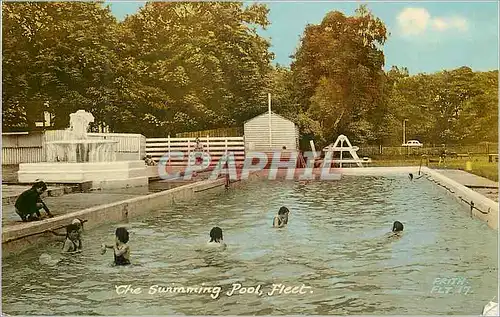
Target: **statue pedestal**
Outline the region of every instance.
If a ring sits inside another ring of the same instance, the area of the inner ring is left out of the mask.
[[[63,183],[92,181],[92,187],[105,189],[135,187],[148,185],[148,177],[146,171],[146,167],[143,161],[117,161],[113,162],[96,162],[74,163],[59,162],[55,163],[23,163],[19,165],[18,180],[21,183],[32,183],[39,179],[46,182]]]

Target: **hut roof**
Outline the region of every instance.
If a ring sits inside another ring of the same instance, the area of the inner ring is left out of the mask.
[[[267,115],[270,113],[267,111],[250,119],[244,122],[245,125],[246,123],[256,119],[262,116]],[[294,122],[278,114],[273,112],[272,110],[271,113],[271,114],[275,116],[279,117],[285,120],[293,123]]]

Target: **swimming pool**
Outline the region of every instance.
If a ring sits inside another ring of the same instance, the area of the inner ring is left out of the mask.
[[[149,213],[126,224],[131,233],[132,267],[111,267],[112,254],[99,255],[99,247],[102,242],[112,243],[115,226],[107,226],[86,232],[84,238],[85,252],[54,265],[41,265],[38,260],[42,254],[57,256],[62,244],[53,244],[3,261],[3,309],[6,314],[97,315],[268,315],[413,314],[478,314],[486,303],[497,293],[497,232],[488,228],[486,224],[470,218],[467,210],[445,191],[425,180],[409,182],[406,176],[392,177],[346,177],[337,182],[315,182],[305,185],[295,182],[260,181],[243,184],[237,189],[217,194],[205,194],[197,200]],[[221,253],[199,251],[197,246],[205,244],[212,226],[221,226],[228,249]],[[150,287],[197,287],[221,286],[221,291],[215,300],[208,293],[163,293],[149,294]],[[291,210],[289,225],[284,229],[271,229],[272,218],[283,204]],[[245,286],[261,286],[262,296],[252,294],[226,295],[237,282]],[[385,235],[395,220],[403,222],[406,230],[400,239],[388,239]],[[304,294],[269,294],[274,283],[303,289]],[[117,294],[115,286],[128,285],[143,290],[140,294]],[[463,278],[453,285],[443,278]]]

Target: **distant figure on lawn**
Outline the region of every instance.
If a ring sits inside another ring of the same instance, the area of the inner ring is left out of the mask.
[[[45,203],[41,200],[40,195],[47,190],[46,184],[42,181],[37,181],[32,187],[21,194],[17,199],[15,203],[15,212],[19,215],[23,222],[38,220],[42,220],[41,219],[40,209],[44,209],[49,217],[53,217]]]

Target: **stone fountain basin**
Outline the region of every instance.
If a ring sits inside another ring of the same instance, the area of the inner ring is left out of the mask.
[[[114,149],[118,141],[114,140],[96,139],[70,139],[68,140],[59,140],[48,142],[46,144],[46,160],[49,162],[60,162],[60,161],[77,163],[82,162],[98,162],[115,161],[116,150]]]

